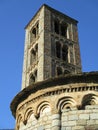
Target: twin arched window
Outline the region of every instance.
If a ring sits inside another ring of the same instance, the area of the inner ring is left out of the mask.
[[[56,42],[56,57],[59,58],[60,58],[65,61],[68,62],[68,49],[67,45],[61,45],[61,43],[60,42]]]
[[[62,36],[66,37],[67,39],[67,24],[65,23],[60,23],[60,21],[59,20],[55,20],[54,23],[54,32],[61,35]]]

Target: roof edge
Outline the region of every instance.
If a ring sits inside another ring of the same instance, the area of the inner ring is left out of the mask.
[[[18,104],[22,102],[24,100],[31,94],[37,92],[38,90],[42,90],[43,89],[52,87],[57,85],[61,85],[73,83],[84,83],[82,82],[89,83],[98,83],[98,71],[96,72],[87,72],[76,74],[68,74],[64,76],[64,75],[54,78],[49,79],[44,81],[38,82],[29,86],[25,88],[16,95],[12,101],[10,105],[10,108],[14,117],[17,116],[15,115]]]
[[[70,17],[67,15],[51,7],[46,4],[43,4],[38,10],[28,23],[25,27],[25,29],[28,27],[31,22],[36,16],[38,13],[39,11],[40,13],[40,10],[44,7],[48,8],[48,9],[58,13],[68,18],[69,19],[73,20],[74,22],[78,23],[78,21],[71,17]]]

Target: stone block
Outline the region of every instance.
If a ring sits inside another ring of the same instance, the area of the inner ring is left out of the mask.
[[[36,120],[32,122],[32,125],[36,126],[35,125],[37,124],[37,120]]]
[[[87,114],[92,113],[92,110],[87,109],[89,110],[84,110],[84,113]]]
[[[56,126],[54,128],[53,126],[51,130],[60,130],[60,127]]]
[[[75,114],[84,114],[85,112],[85,110],[77,110],[77,113]]]
[[[72,127],[66,127],[66,129],[64,130],[72,130]]]
[[[60,126],[61,123],[60,120],[53,120],[52,122],[52,126]]]
[[[79,117],[79,119],[89,119],[89,114],[80,114]]]
[[[95,120],[87,120],[87,125],[94,125],[95,124]]]
[[[87,124],[87,120],[86,120],[80,119],[82,120],[77,120],[76,123],[77,126],[85,126]]]
[[[98,130],[98,125],[87,125],[89,126],[85,126],[85,130]]]
[[[73,129],[71,130],[85,130],[84,126],[75,126],[71,128]]]
[[[62,116],[62,122],[65,121],[69,120],[68,119],[68,116]]]
[[[50,123],[49,125],[45,125],[45,130],[48,129],[52,128],[51,127]]]
[[[92,113],[98,113],[98,109],[94,109],[93,108]]]
[[[69,114],[76,114],[77,112],[77,110],[73,110],[75,111],[70,111]]]
[[[68,118],[68,120],[78,120],[78,115],[69,115]]]
[[[98,119],[98,113],[93,113],[91,114],[90,115],[90,119]]]
[[[66,127],[62,127],[61,130],[66,130]]]
[[[58,114],[54,114],[53,116],[52,114],[52,119],[59,119],[60,117],[60,115]]]
[[[68,112],[64,112],[63,111],[62,116],[66,116],[70,114]]]
[[[44,126],[39,126],[38,130],[44,130]]]
[[[87,109],[92,109],[93,110],[94,109],[98,109],[98,105],[88,105],[84,108]]]
[[[68,127],[69,125],[69,127],[74,126],[76,125],[76,121],[65,121],[67,122],[62,122],[62,126],[64,127]]]
[[[45,115],[43,118],[43,121],[47,121],[48,119],[47,115],[46,117]]]
[[[96,126],[98,124],[98,120],[96,120],[95,122]]]

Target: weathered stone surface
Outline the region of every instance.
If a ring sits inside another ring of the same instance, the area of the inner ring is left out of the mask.
[[[98,113],[92,113],[91,115],[90,113],[90,117],[91,121],[93,119],[98,119]]]
[[[79,117],[79,119],[89,119],[89,114],[80,114]]]
[[[81,120],[77,120],[76,123],[77,126],[85,126],[87,124],[87,120],[83,119]]]
[[[68,118],[68,120],[78,120],[78,115],[69,115]]]
[[[71,129],[73,130],[85,130],[84,126],[76,126]]]

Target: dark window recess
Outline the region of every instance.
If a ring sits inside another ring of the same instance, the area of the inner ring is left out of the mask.
[[[36,52],[32,49],[31,53],[30,64],[33,65],[31,64],[35,61],[36,57]]]
[[[31,75],[29,80],[29,84],[31,84],[37,81],[37,71],[36,69],[32,75]]]
[[[35,27],[32,31],[33,37],[34,38],[36,38],[36,31]]]
[[[31,84],[35,82],[35,76],[32,74],[30,77],[29,84]]]
[[[35,49],[34,47],[31,51],[30,64],[31,65],[38,60],[38,44],[36,44]]]
[[[38,23],[31,29],[30,34],[30,42],[33,42],[36,38],[38,36],[39,30],[39,24]]]
[[[67,38],[67,25],[61,25],[61,35]]]
[[[61,45],[58,41],[56,44],[56,56],[59,58],[61,58]]]
[[[63,45],[62,50],[62,59],[67,62],[68,62],[68,47],[65,45]]]
[[[38,44],[36,44],[35,49],[36,52],[35,57],[35,61],[39,60],[38,59]]]
[[[62,68],[58,67],[57,68],[57,76],[62,75]]]
[[[37,80],[37,71],[36,69],[34,73],[35,77],[35,83]]]
[[[59,22],[57,21],[55,21],[54,26],[55,33],[59,34]]]

